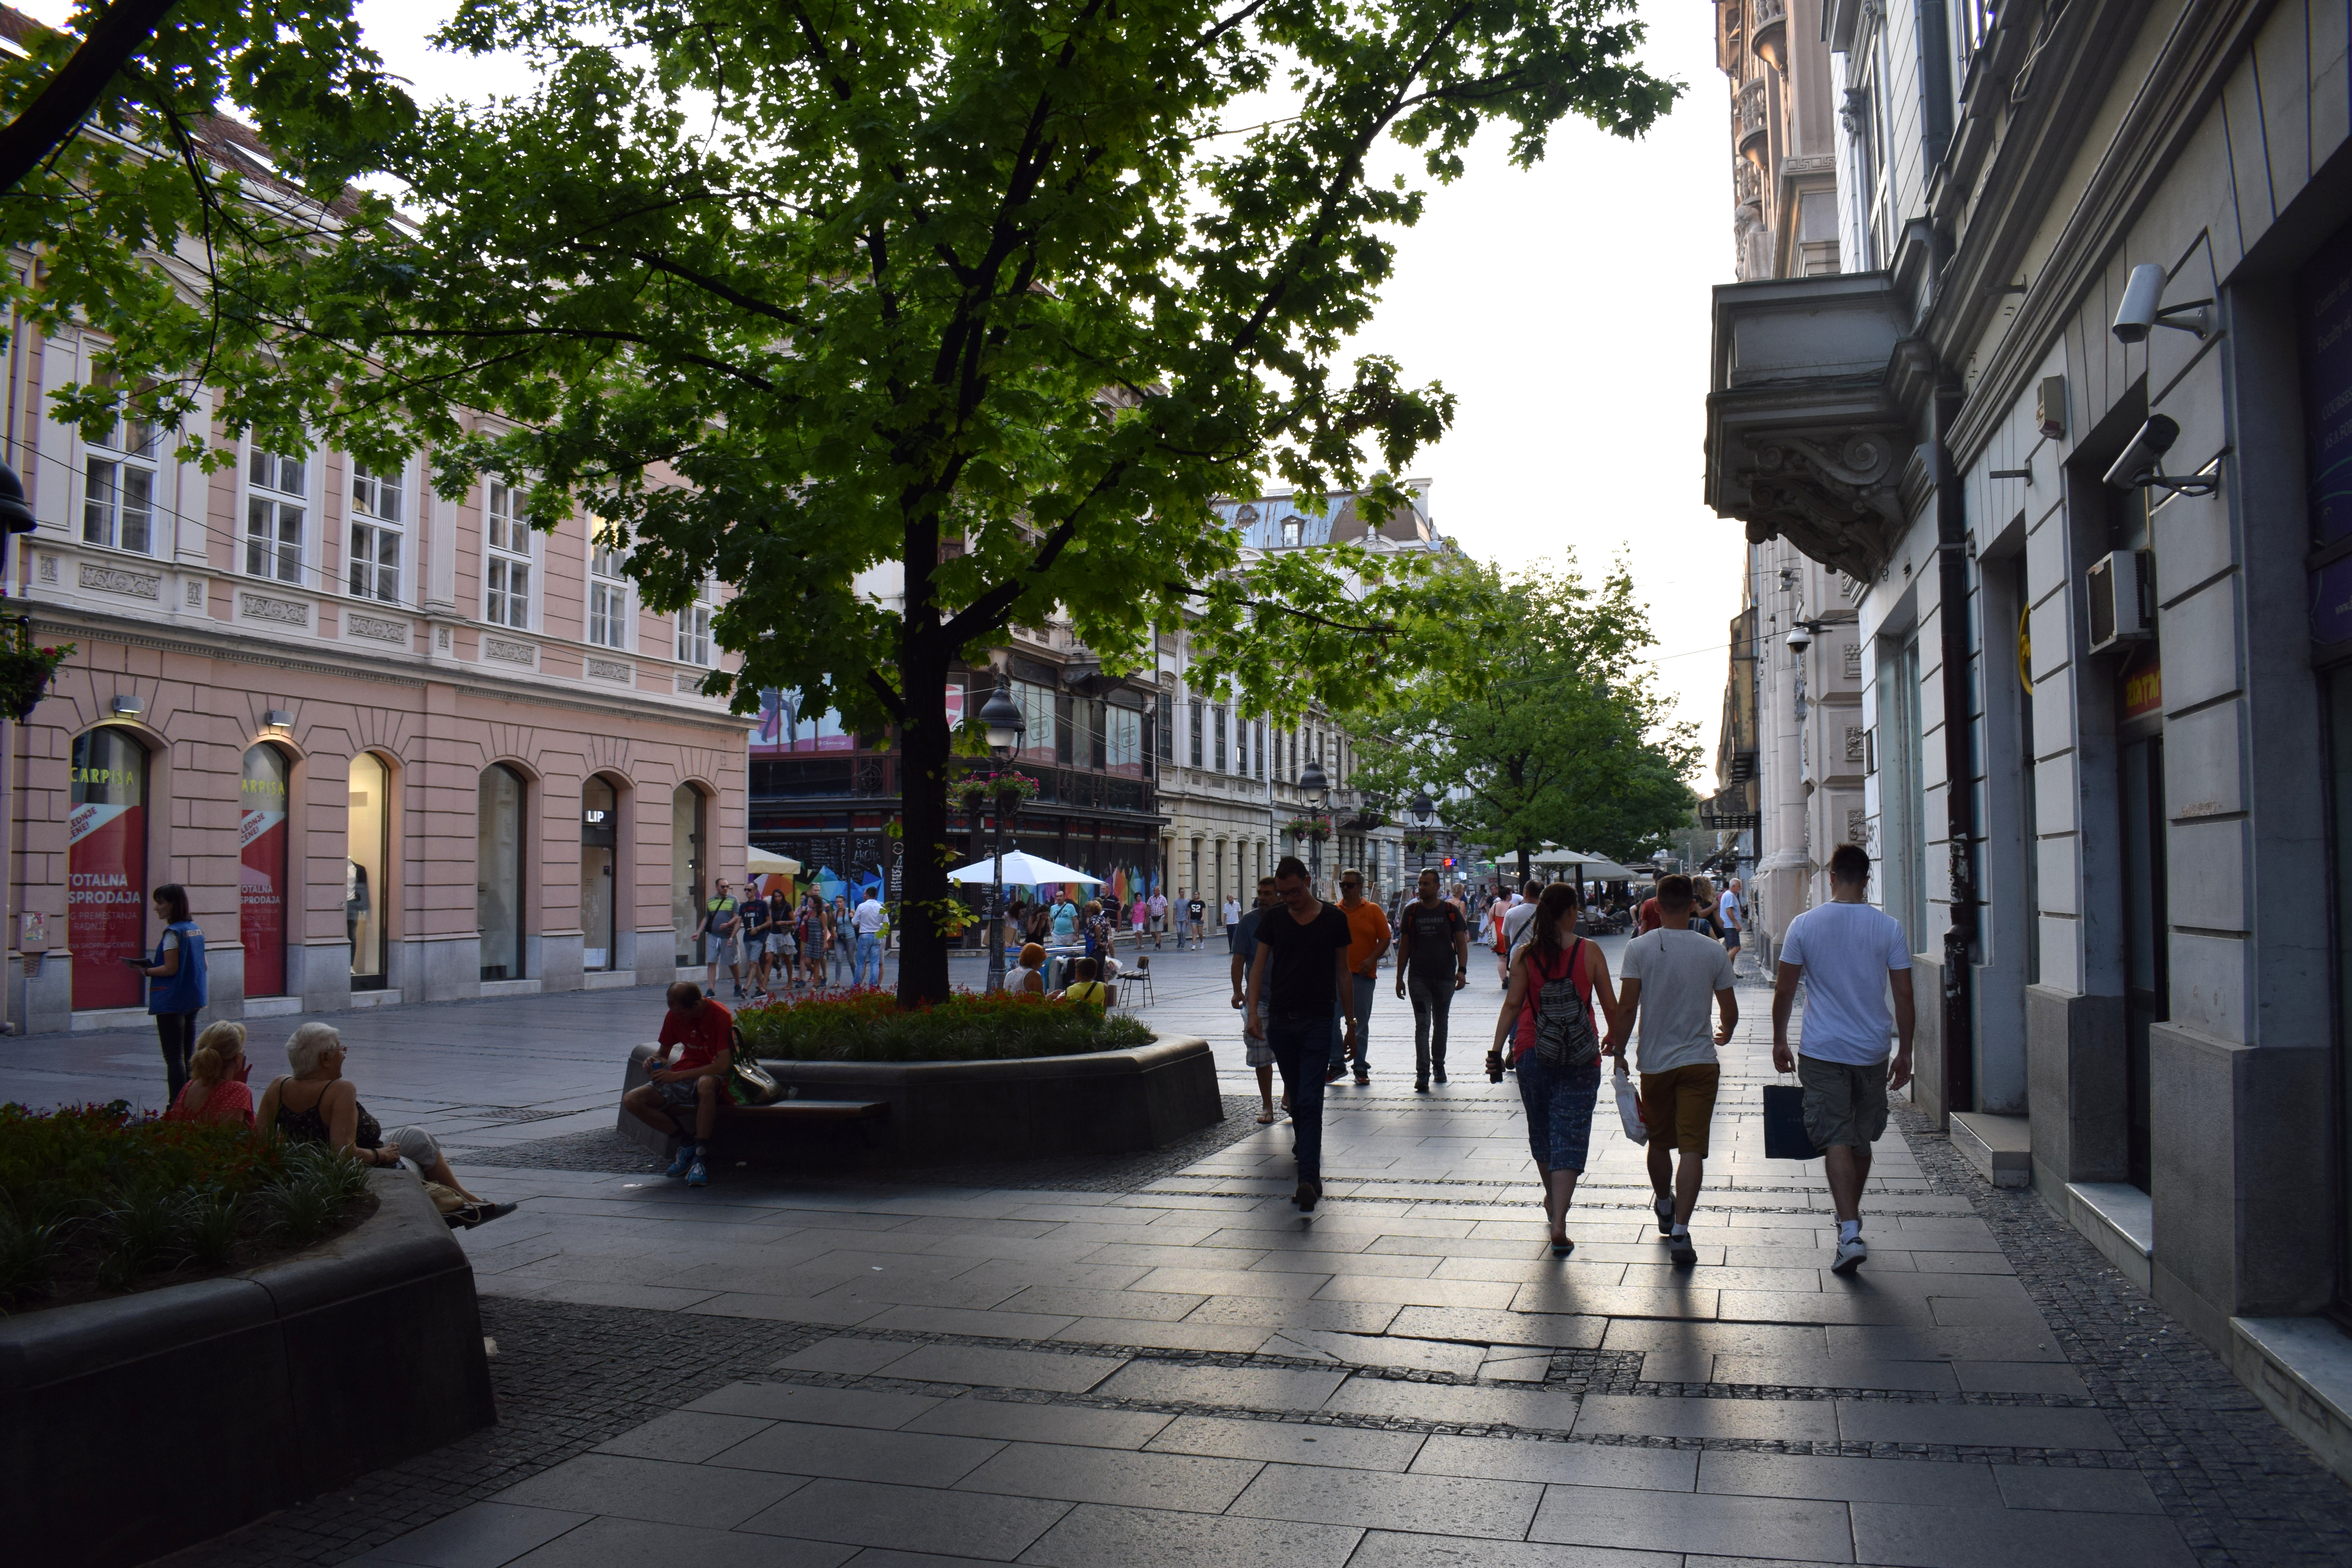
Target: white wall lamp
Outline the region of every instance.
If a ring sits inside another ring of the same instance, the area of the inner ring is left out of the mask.
[[[2111,331],[2119,342],[2132,345],[2145,341],[2155,327],[2162,326],[2192,332],[2202,341],[2212,330],[2211,308],[2214,301],[2209,299],[2188,301],[2168,307],[2159,303],[2167,278],[2162,266],[2149,262],[2134,267]]]
[[[265,712],[263,729],[282,735],[290,735],[294,723],[294,717],[289,710],[270,710]]]
[[[2185,477],[2164,476],[2159,459],[2177,441],[2180,433],[2177,422],[2165,415],[2151,416],[2104,478],[2106,484],[2119,489],[2160,488],[2179,495],[2210,496],[2219,490],[2219,473]]]
[[[138,696],[118,694],[111,699],[110,712],[117,718],[139,718],[143,712],[143,702]]]

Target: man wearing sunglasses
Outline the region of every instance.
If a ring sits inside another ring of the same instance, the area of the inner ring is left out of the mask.
[[[1260,917],[1244,1012],[1246,1036],[1270,1045],[1285,1084],[1296,1135],[1298,1180],[1293,1199],[1301,1212],[1311,1213],[1320,1198],[1320,1120],[1329,1022],[1335,1004],[1340,1009],[1351,1045],[1357,1030],[1349,950],[1354,935],[1346,914],[1316,898],[1304,863],[1287,855],[1276,867],[1276,890],[1280,902]]]

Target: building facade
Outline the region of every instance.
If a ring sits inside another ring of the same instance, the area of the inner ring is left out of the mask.
[[[16,540],[8,588],[36,642],[74,647],[33,717],[9,736],[8,1006],[16,1027],[38,1031],[110,1025],[144,1013],[140,981],[121,961],[155,943],[151,890],[168,881],[184,886],[209,952],[209,1016],[249,1017],[372,1005],[669,980],[686,960],[697,909],[712,877],[741,871],[744,724],[698,689],[716,660],[706,602],[677,616],[651,615],[583,518],[540,533],[521,522],[522,492],[492,479],[449,501],[427,489],[424,458],[376,473],[330,449],[278,454],[212,434],[236,461],[214,474],[175,459],[176,435],[121,422],[102,430],[51,418],[44,390],[90,378],[88,342],[18,331],[7,390],[7,458],[22,474],[39,527]]]
[[[1858,647],[1862,823],[1876,858],[1875,896],[1910,930],[1922,1015],[1917,1098],[1994,1181],[2026,1181],[2231,1363],[2252,1392],[2342,1473],[2352,1475],[2351,1342],[2335,1325],[2352,1315],[2352,523],[2340,486],[2352,358],[2352,89],[2343,0],[2202,4],[2032,0],[1916,6],[1836,0],[1813,10],[1836,68],[1842,273],[1745,281],[1717,289],[1706,486],[1716,509],[1823,571],[1791,617],[1850,607]]]

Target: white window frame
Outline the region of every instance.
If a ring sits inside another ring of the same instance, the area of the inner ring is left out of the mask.
[[[373,603],[399,605],[406,533],[405,520],[409,492],[407,463],[390,473],[379,474],[352,459],[351,463],[350,531],[344,574],[346,589],[352,597]],[[387,566],[383,555],[389,544],[391,558]]]
[[[81,542],[142,555],[154,555],[157,541],[158,492],[161,487],[159,452],[163,432],[150,424],[117,418],[101,428],[87,427],[80,433],[84,448]],[[138,544],[127,542],[133,519],[144,541]],[[144,504],[134,508],[128,501],[135,489],[143,493]],[[118,446],[115,437],[127,429],[130,440]]]
[[[245,505],[239,509],[238,563],[241,573],[257,580],[305,587],[310,567],[313,524],[318,510],[313,491],[319,468],[315,450],[299,456],[274,453],[248,440],[240,469]],[[283,482],[288,464],[299,464],[299,489],[286,488]],[[270,508],[268,528],[257,536],[253,526],[260,507]],[[295,512],[292,540],[286,536],[286,512]],[[256,469],[264,461],[271,466],[266,482]]]
[[[485,479],[484,498],[482,618],[488,623],[519,630],[531,630],[537,609],[536,582],[536,531],[524,519],[530,489],[497,477]]]
[[[697,600],[678,612],[677,618],[677,658],[678,663],[707,668],[714,665],[714,647],[711,637],[711,620],[717,596],[715,584],[707,579],[700,586]]]
[[[587,602],[585,622],[586,639],[591,645],[625,652],[633,640],[635,608],[632,585],[625,573],[630,552],[624,547],[598,543],[592,535],[589,550]]]

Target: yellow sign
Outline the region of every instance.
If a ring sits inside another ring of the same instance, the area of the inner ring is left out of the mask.
[[[2019,676],[2023,691],[2030,696],[2034,689],[2031,673],[2032,664],[2032,647],[2029,607],[2021,608],[2017,637]]]

